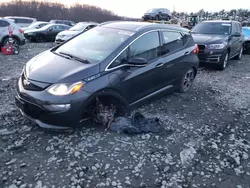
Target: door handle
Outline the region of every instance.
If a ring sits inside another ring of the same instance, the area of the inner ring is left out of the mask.
[[[160,67],[164,65],[163,63],[160,63],[156,65],[156,67]]]
[[[184,55],[188,55],[190,52],[189,53],[188,51],[184,53]]]

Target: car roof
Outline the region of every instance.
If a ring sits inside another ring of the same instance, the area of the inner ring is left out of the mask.
[[[36,20],[36,18],[27,17],[13,16],[5,16],[5,18],[16,18],[27,19]]]
[[[154,23],[147,22],[135,21],[112,21],[110,22],[105,22],[101,24],[98,25],[101,27],[107,27],[117,29],[132,31],[137,31],[151,29],[164,29],[173,30],[184,31],[188,31],[184,28],[183,28],[180,26],[166,24]]]
[[[232,20],[206,20],[202,22],[212,23],[214,22],[219,23],[217,22],[222,23],[230,23],[235,22],[240,23],[238,21]]]
[[[64,26],[71,27],[65,24],[60,24],[54,23],[50,23],[48,24],[47,25],[47,26],[51,26],[55,25],[60,26]]]

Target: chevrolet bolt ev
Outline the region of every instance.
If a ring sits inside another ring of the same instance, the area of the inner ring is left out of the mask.
[[[40,54],[31,59],[24,67],[20,79],[18,80],[17,87],[16,103],[24,116],[33,121],[43,128],[62,129],[86,124],[87,121],[91,120],[107,125],[116,117],[124,114],[136,104],[158,94],[171,89],[176,89],[181,92],[185,92],[189,91],[195,78],[199,61],[197,56],[198,48],[195,44],[192,37],[184,28],[159,24],[139,22],[125,22],[107,22],[99,25],[81,34],[76,36],[62,44]]]
[[[198,56],[201,63],[215,64],[219,70],[224,70],[227,66],[229,60],[234,58],[240,60],[242,56],[243,52],[244,36],[242,30],[241,24],[236,21],[230,21],[222,20],[216,21],[204,21],[195,26],[192,30],[191,33],[195,42],[199,48],[199,52]]]

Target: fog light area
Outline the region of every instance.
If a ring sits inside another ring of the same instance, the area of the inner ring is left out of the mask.
[[[51,111],[65,111],[69,109],[71,105],[69,104],[53,104],[49,105],[44,105],[45,108]]]

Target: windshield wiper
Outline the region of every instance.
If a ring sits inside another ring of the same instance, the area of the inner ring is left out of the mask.
[[[90,62],[86,59],[82,59],[80,58],[67,53],[61,52],[58,53],[69,59],[72,59],[86,64],[90,64]]]

